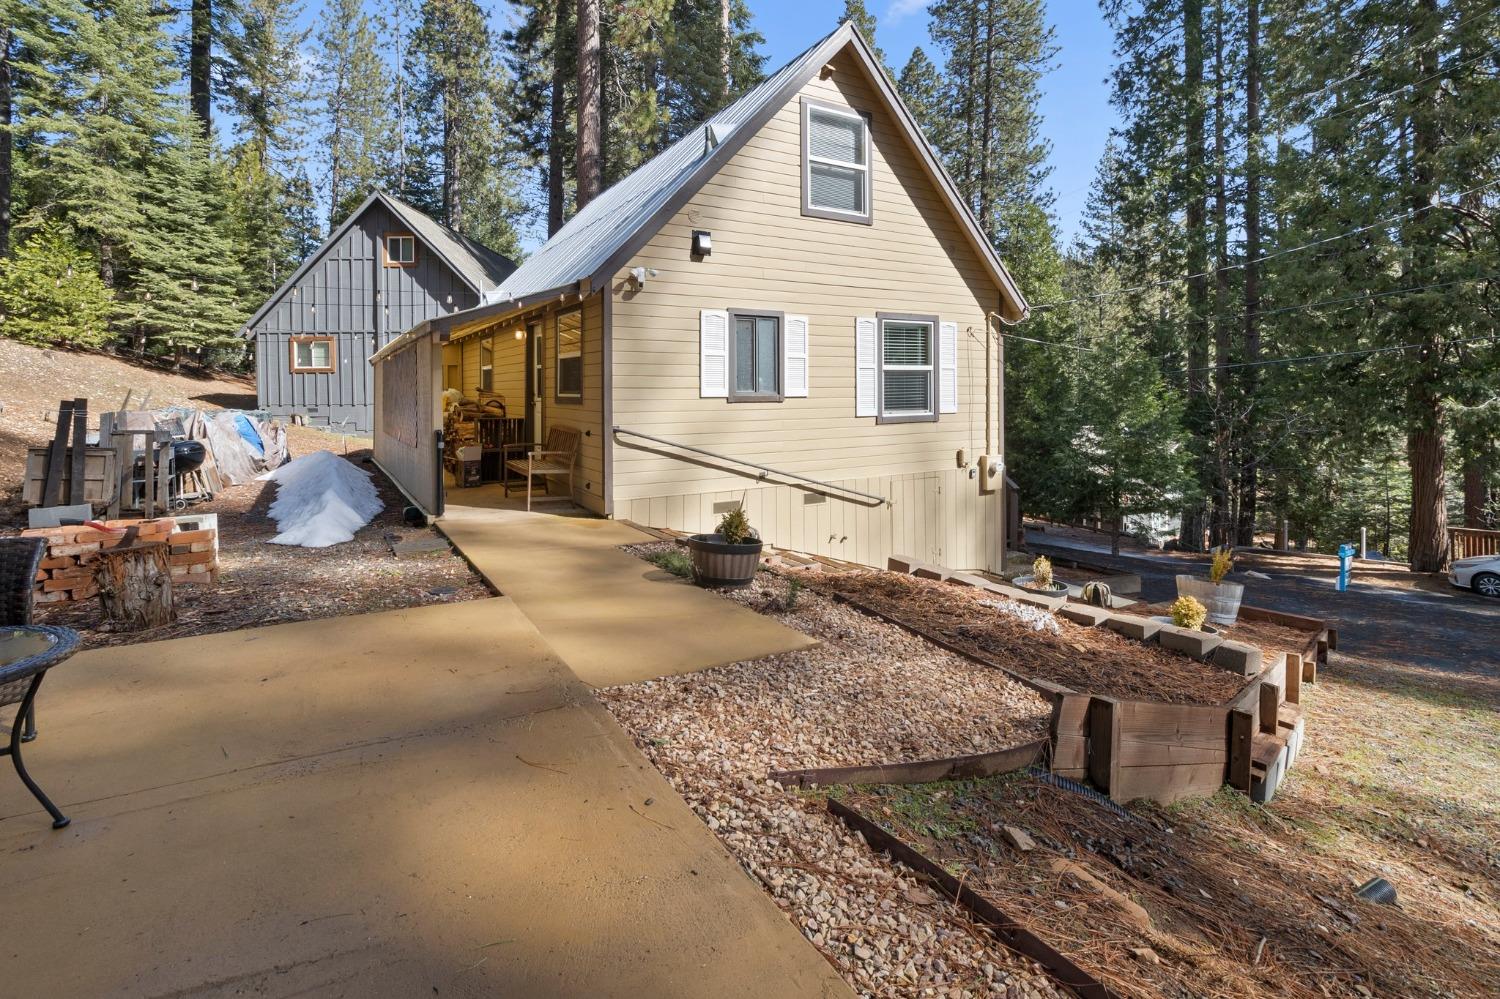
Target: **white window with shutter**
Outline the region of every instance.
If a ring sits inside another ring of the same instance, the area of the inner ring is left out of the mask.
[[[873,317],[858,317],[855,322],[856,356],[856,415],[860,417],[876,417],[878,410],[877,320]]]
[[[809,365],[810,327],[808,317],[803,315],[786,315],[783,321],[783,369],[784,373],[783,396],[788,397],[807,397],[809,393]]]
[[[727,311],[706,309],[700,312],[700,396],[704,398],[725,398],[728,394],[729,315]]]
[[[939,329],[939,413],[957,413],[959,408],[958,399],[958,324],[953,322],[941,322]]]

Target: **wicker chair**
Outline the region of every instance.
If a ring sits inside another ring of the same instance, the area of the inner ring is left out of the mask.
[[[19,537],[15,538],[0,538],[0,627],[31,625],[34,603],[35,577],[48,546],[44,538]],[[23,741],[30,742],[36,738],[34,708],[29,708],[26,714]],[[0,700],[0,704],[14,703]]]

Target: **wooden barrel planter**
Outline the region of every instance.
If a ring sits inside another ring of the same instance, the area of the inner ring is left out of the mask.
[[[730,544],[717,534],[691,535],[687,540],[692,560],[694,580],[699,586],[717,588],[732,588],[748,586],[753,580],[759,564],[764,543],[757,538],[738,544]]]

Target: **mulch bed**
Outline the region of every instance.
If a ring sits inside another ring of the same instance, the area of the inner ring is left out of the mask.
[[[843,594],[907,626],[936,637],[984,661],[1026,677],[1052,682],[1079,692],[1129,699],[1152,699],[1171,703],[1215,705],[1224,703],[1238,693],[1245,681],[1242,677],[1148,643],[1139,643],[1103,628],[1087,628],[1059,618],[1060,634],[1032,631],[1021,622],[982,604],[1004,599],[985,591],[886,572],[810,575],[809,584],[823,591]]]
[[[1358,859],[1304,849],[1285,824],[1267,814],[1243,814],[1244,806],[1223,805],[1193,817],[1147,808],[1145,822],[1128,823],[1081,796],[1021,775],[902,788],[866,787],[840,792],[841,799],[947,869],[1124,997],[1267,995],[1312,999],[1317,996],[1442,996],[1487,994],[1500,971],[1492,941],[1480,927],[1408,899],[1399,908],[1358,900],[1352,890],[1370,869]],[[1036,842],[1025,853],[1008,842],[1004,826],[1018,827]]]

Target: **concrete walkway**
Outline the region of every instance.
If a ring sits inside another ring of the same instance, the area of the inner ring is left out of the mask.
[[[755,659],[816,644],[809,637],[750,610],[682,582],[638,558],[618,550],[618,546],[654,540],[633,527],[617,521],[516,510],[450,505],[437,525],[490,584],[513,600],[580,679],[595,687],[633,683],[661,676],[687,673],[735,661]]]
[[[0,925],[4,994],[74,996],[848,996],[848,988],[726,852],[507,598],[265,628],[80,654],[51,673],[37,705],[41,737],[25,751],[32,771],[74,821],[57,833],[6,765],[0,775],[0,883],[8,888]]]

